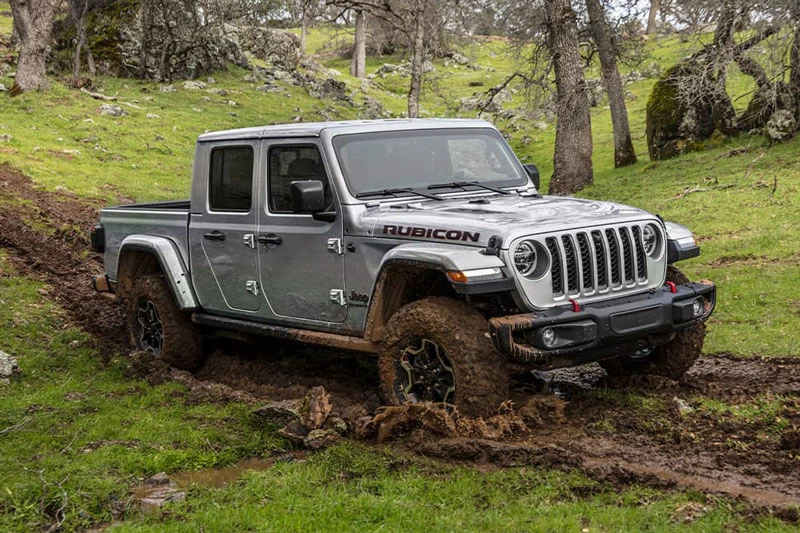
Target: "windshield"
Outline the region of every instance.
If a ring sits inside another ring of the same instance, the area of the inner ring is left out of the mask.
[[[354,194],[400,188],[425,189],[430,185],[456,181],[472,181],[497,186],[511,186],[527,184],[527,178],[509,147],[496,131],[488,128],[397,131],[339,135],[333,139],[333,146],[350,191]]]

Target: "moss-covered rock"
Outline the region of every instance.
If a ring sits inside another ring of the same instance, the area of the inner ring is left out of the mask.
[[[696,148],[698,142],[709,139],[717,128],[724,133],[729,134],[735,132],[735,117],[729,96],[717,88],[717,80],[711,77],[700,62],[686,61],[669,68],[654,85],[647,104],[646,113],[646,129],[649,155],[652,160],[667,159]]]

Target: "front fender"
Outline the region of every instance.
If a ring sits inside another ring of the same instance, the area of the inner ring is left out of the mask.
[[[192,287],[188,270],[181,258],[179,250],[174,242],[164,237],[145,235],[130,235],[123,240],[120,247],[119,257],[123,258],[126,251],[135,250],[148,252],[156,256],[159,262],[161,269],[171,288],[177,304],[183,310],[195,310],[200,308],[197,298]]]
[[[667,235],[667,245],[668,263],[671,264],[686,259],[696,257],[700,255],[700,248],[696,243],[693,234],[686,226],[673,222],[665,222],[665,227]]]
[[[463,273],[464,281],[456,281],[448,274],[448,279],[456,291],[462,294],[472,294],[501,292],[513,289],[515,285],[503,261],[496,255],[483,253],[484,249],[436,243],[407,243],[393,248],[384,255],[379,270],[382,271],[389,266],[399,263],[426,265],[446,273]]]

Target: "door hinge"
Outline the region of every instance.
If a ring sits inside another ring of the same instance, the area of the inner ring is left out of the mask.
[[[254,234],[244,234],[243,239],[243,244],[248,247],[252,249],[256,248],[256,243],[255,239]]]
[[[335,303],[339,304],[341,306],[346,306],[346,299],[343,290],[339,289],[330,289],[330,300]]]
[[[335,253],[339,255],[343,254],[342,240],[338,238],[327,239],[327,248],[329,252]]]
[[[246,287],[245,291],[255,296],[258,296],[260,292],[259,285],[257,281],[252,280],[248,280],[245,285]]]

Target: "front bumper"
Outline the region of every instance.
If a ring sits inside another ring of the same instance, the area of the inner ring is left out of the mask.
[[[710,280],[680,285],[669,285],[640,294],[587,305],[575,309],[572,304],[537,312],[494,318],[489,320],[489,331],[496,347],[512,361],[537,368],[548,369],[570,366],[609,358],[624,353],[661,345],[671,340],[676,331],[690,327],[707,319],[714,310],[716,299],[716,287]]]

